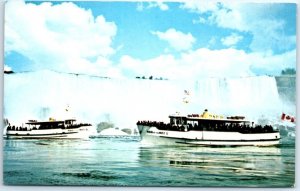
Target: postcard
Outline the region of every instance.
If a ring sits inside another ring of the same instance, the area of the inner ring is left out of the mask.
[[[4,75],[3,142],[3,181],[6,186],[24,185],[29,186],[66,186],[212,187],[295,187],[296,73],[296,3],[207,1],[39,1],[7,0],[4,6]]]

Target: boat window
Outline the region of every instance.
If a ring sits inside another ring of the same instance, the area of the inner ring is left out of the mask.
[[[176,123],[176,125],[179,125],[180,124],[180,120],[181,119],[177,118]]]
[[[198,125],[198,121],[189,121],[193,124],[191,125]]]
[[[37,125],[33,125],[32,129],[35,130],[37,130]]]
[[[171,125],[175,124],[175,119],[174,118],[170,118],[170,123]]]
[[[72,124],[72,120],[67,120],[66,119],[65,124],[70,125]]]
[[[187,123],[187,119],[183,118],[182,120],[182,124],[186,125]]]

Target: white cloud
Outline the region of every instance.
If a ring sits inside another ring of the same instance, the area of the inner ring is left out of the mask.
[[[172,73],[174,69],[178,66],[178,61],[171,55],[163,55],[147,60],[142,60],[131,57],[127,55],[124,55],[120,60],[119,68],[123,71],[123,76],[127,75],[131,75],[132,77],[139,76],[143,76],[147,77],[151,76],[160,77],[170,77],[169,73]]]
[[[283,51],[290,50],[296,43],[296,39],[295,35],[288,35],[284,33],[284,27],[287,27],[284,21],[274,17],[274,14],[280,13],[281,5],[277,4],[249,3],[220,3],[213,1],[206,3],[199,1],[189,1],[184,3],[181,7],[195,12],[199,13],[201,19],[201,23],[208,23],[212,25],[217,25],[218,27],[236,30],[244,32],[249,32],[253,37],[249,47],[254,51],[275,50]],[[206,19],[205,21],[204,16]]]
[[[232,33],[232,34],[226,37],[221,39],[221,41],[223,44],[223,45],[227,46],[231,46],[235,45],[244,38],[242,37],[244,36],[239,35],[235,33]]]
[[[157,2],[153,1],[155,2],[138,2],[137,6],[137,10],[139,11],[143,11],[145,9],[158,8],[163,11],[165,11],[169,10],[169,9],[168,5],[160,1],[155,1]],[[143,5],[146,3],[147,3],[147,6]]]
[[[143,2],[138,2],[137,5],[136,9],[138,10],[136,11],[143,11],[144,9],[144,7]]]
[[[205,18],[201,17],[200,17],[197,19],[192,20],[192,23],[195,24],[205,24],[207,22]]]
[[[122,49],[122,44],[115,50],[112,46],[112,41],[117,31],[117,27],[114,22],[109,22],[102,16],[94,17],[90,10],[83,9],[72,3],[62,3],[54,5],[50,3],[42,3],[37,5],[16,0],[6,2],[5,29],[5,53],[16,51],[26,56],[36,64],[33,69],[45,68],[71,72],[86,73],[122,78],[124,76],[132,77],[145,75],[147,77],[151,76],[173,79],[197,79],[201,77],[224,77],[253,75],[253,69],[267,71],[271,74],[275,74],[286,68],[295,66],[296,60],[295,50],[277,55],[267,49],[262,49],[266,42],[273,40],[275,44],[266,46],[274,46],[281,41],[282,47],[295,41],[293,35],[281,39],[275,29],[279,29],[284,26],[284,22],[277,22],[270,20],[256,20],[256,22],[248,21],[240,11],[226,11],[217,4],[217,6],[208,6],[200,11],[211,10],[219,10],[209,18],[221,27],[225,27],[243,31],[249,31],[253,33],[253,41],[250,47],[258,51],[250,53],[232,48],[219,50],[212,50],[208,48],[202,48],[192,51],[192,47],[196,40],[190,33],[184,33],[171,28],[164,32],[154,31],[152,34],[165,41],[174,49],[178,51],[184,51],[177,57],[167,54],[146,60],[137,59],[130,56],[123,56],[117,66],[111,62],[110,57],[117,49]],[[241,36],[234,33],[221,41],[226,45],[231,46],[242,40]],[[215,43],[216,38],[212,37],[208,47]],[[265,38],[258,33],[263,26]],[[267,27],[262,25],[269,21]],[[231,23],[230,19],[238,19]],[[231,18],[234,14],[237,18]],[[220,17],[223,13],[225,18]]]
[[[268,20],[270,21],[258,21],[257,23],[253,24],[254,28],[252,31],[253,36],[253,40],[251,44],[250,43],[250,48],[253,50],[258,51],[271,50],[269,49],[276,50],[285,51],[291,49],[291,47],[295,46],[296,40],[296,36],[294,35],[286,35],[283,33],[284,29],[283,28],[285,27],[284,22],[274,21]]]
[[[217,41],[216,37],[211,37],[208,43],[208,47],[214,46],[215,45]]]
[[[168,5],[162,2],[152,2],[152,4],[151,2],[149,6],[152,7],[157,7],[161,10],[164,11],[169,10],[169,9]]]
[[[35,64],[33,69],[38,69],[43,68],[84,73],[104,73],[105,68],[102,67],[103,63],[109,63],[109,56],[113,55],[115,51],[112,47],[112,39],[116,35],[117,27],[113,22],[109,22],[102,16],[94,17],[90,11],[79,7],[72,3],[66,3],[54,4],[47,2],[37,5],[29,3],[25,3],[21,0],[15,0],[6,2],[5,25],[5,52],[16,51],[32,60]],[[97,60],[100,62],[94,62],[90,60]]]
[[[187,50],[191,49],[196,40],[190,33],[186,34],[172,28],[170,29],[169,29],[165,32],[160,32],[158,31],[152,32],[152,34],[157,36],[162,40],[167,41],[170,45],[172,47],[176,50],[178,51]]]
[[[248,58],[252,69],[260,70],[261,71],[265,71],[266,74],[280,74],[281,70],[288,68],[295,68],[296,66],[296,51],[295,49],[284,53],[275,55],[271,52],[267,53],[257,52],[249,54]]]
[[[262,71],[263,74],[279,74],[282,69],[295,66],[296,60],[296,52],[295,50],[285,53],[279,55],[275,55],[271,53],[266,54],[261,52],[259,53],[247,53],[242,50],[237,50],[232,48],[217,50],[211,50],[207,48],[202,48],[184,53],[178,58],[171,55],[162,55],[158,57],[144,61],[127,56],[122,56],[119,66],[124,73],[123,75],[140,76],[147,76],[162,77],[172,79],[197,80],[196,79],[207,77],[243,77],[255,75],[253,69]]]
[[[181,5],[181,8],[186,9],[188,9],[195,12],[204,13],[210,11],[217,11],[218,9],[218,3],[217,3],[214,1],[203,1],[189,0],[191,1],[186,1],[185,3]]]

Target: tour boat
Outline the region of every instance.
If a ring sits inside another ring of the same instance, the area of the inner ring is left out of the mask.
[[[137,124],[141,138],[144,143],[169,145],[176,144],[198,145],[209,146],[271,146],[278,145],[280,141],[280,135],[279,130],[275,129],[270,125],[260,126],[262,125],[254,125],[254,123],[247,120],[242,116],[236,116],[226,117],[209,114],[206,109],[202,115],[194,114],[185,116],[177,114],[169,116],[170,122],[168,123],[152,121],[138,121]]]
[[[23,139],[28,138],[89,138],[89,129],[91,125],[92,124],[82,123],[76,123],[76,119],[70,119],[59,121],[53,120],[55,119],[50,118],[49,121],[44,121],[30,120],[24,124],[27,124],[23,126],[11,126],[10,124],[7,126],[6,135],[7,138],[19,138]]]

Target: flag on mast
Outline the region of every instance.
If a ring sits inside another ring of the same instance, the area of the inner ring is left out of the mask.
[[[281,119],[282,121],[286,121],[294,123],[296,122],[296,120],[294,116],[288,115],[284,113],[282,113]]]

